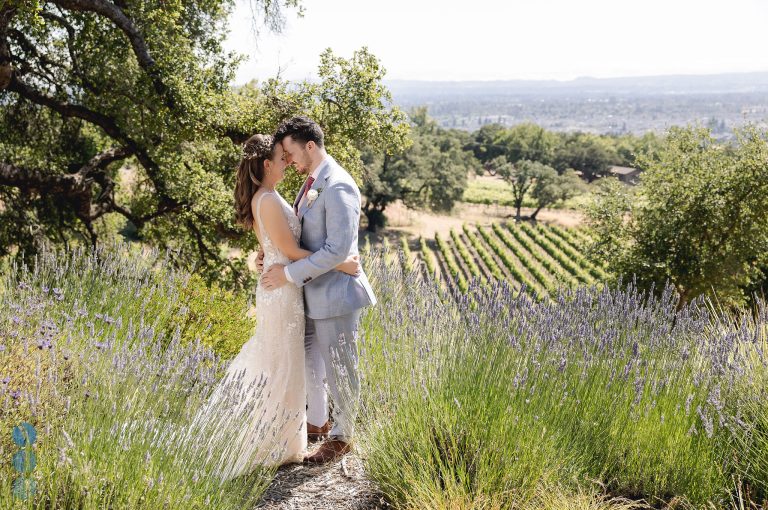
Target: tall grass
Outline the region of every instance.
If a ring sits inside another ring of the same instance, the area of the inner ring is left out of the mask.
[[[744,360],[765,365],[764,351],[754,348],[765,343],[765,323],[758,320],[748,325],[723,323],[700,301],[678,312],[672,289],[667,288],[659,299],[639,293],[631,283],[624,290],[588,287],[561,290],[549,301],[537,302],[500,282],[488,287],[474,285],[454,302],[440,302],[434,284],[370,257],[374,263],[368,272],[376,285],[381,304],[364,315],[363,364],[364,380],[363,437],[359,443],[371,475],[396,505],[407,508],[501,508],[536,507],[549,486],[568,494],[590,493],[597,481],[609,495],[660,504],[664,501],[691,508],[724,507],[734,500],[734,479],[741,471],[752,492],[767,479],[757,461],[766,459],[764,436],[744,435],[743,417],[725,407],[750,379]],[[753,445],[755,457],[747,467],[735,444],[736,436]]]
[[[221,414],[223,421],[212,420],[193,428],[192,417],[219,381],[227,362],[199,340],[182,341],[181,332],[190,309],[183,295],[191,275],[170,268],[157,252],[139,253],[121,245],[92,252],[43,252],[33,267],[15,266],[3,276],[0,288],[0,434],[0,508],[100,509],[105,508],[241,508],[255,505],[272,477],[272,468],[257,468],[248,476],[232,479],[222,476],[222,464],[233,452],[231,440],[260,401],[258,388],[228,385],[233,395],[244,389],[252,392],[251,407]],[[12,480],[10,430],[22,420],[33,423],[40,435],[35,451],[39,463],[32,475],[37,483],[37,495],[21,502],[10,492]],[[222,302],[222,310],[229,303],[228,313],[245,317],[243,303]],[[230,332],[235,338],[242,333],[239,326]]]
[[[357,447],[372,478],[395,506],[406,509],[619,508],[669,504],[681,508],[747,508],[768,498],[768,361],[766,354],[768,307],[761,300],[754,312],[730,316],[698,301],[676,311],[676,298],[668,287],[658,298],[638,292],[635,287],[562,289],[543,302],[502,282],[470,284],[466,293],[446,293],[418,267],[404,273],[402,261],[368,252],[363,258],[380,303],[364,313],[359,347],[363,387]],[[242,301],[222,299],[205,318],[211,300],[185,300],[192,276],[169,267],[158,252],[139,253],[119,246],[90,252],[45,252],[33,267],[10,266],[0,281],[0,440],[0,474],[0,508],[69,509],[124,508],[254,508],[272,477],[274,468],[264,467],[232,480],[221,476],[221,465],[239,454],[231,443],[259,402],[262,380],[243,397],[235,379],[230,396],[246,406],[196,427],[192,421],[220,380],[227,362],[199,337],[183,339],[184,331],[205,332],[204,322],[222,313],[245,316]],[[35,424],[40,436],[35,444],[37,495],[25,502],[13,499],[10,429],[24,419]],[[187,328],[190,307],[196,307],[195,327]],[[238,325],[231,334],[243,335]]]

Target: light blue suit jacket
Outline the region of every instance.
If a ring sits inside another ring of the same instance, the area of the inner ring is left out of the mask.
[[[297,261],[287,266],[287,270],[295,285],[304,288],[305,314],[312,319],[324,319],[346,315],[363,307],[376,304],[376,298],[364,272],[355,277],[333,269],[350,255],[358,253],[358,232],[361,207],[361,197],[359,189],[354,180],[333,158],[328,155],[321,165],[317,178],[311,188],[319,192],[315,201],[305,200],[298,212],[302,225],[301,246],[314,253],[308,257]],[[294,204],[296,208],[305,190],[303,186]]]

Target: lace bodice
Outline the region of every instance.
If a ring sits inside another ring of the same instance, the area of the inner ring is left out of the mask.
[[[261,236],[261,242],[264,253],[264,266],[265,270],[274,264],[290,264],[291,260],[281,252],[272,242],[261,220],[261,202],[267,194],[275,196],[278,200],[282,207],[292,233],[297,243],[299,242],[301,235],[301,224],[299,219],[295,214],[292,207],[276,192],[270,191],[262,194],[257,201],[256,208],[257,220]]]

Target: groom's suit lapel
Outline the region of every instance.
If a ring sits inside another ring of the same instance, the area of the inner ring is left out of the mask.
[[[305,190],[306,184],[307,181],[305,180],[293,204],[294,211],[296,211],[297,216],[298,214],[298,207]]]
[[[329,155],[323,163],[317,178],[313,183],[311,190],[319,190],[325,187],[326,183],[330,176],[332,167],[332,159]],[[307,198],[299,209],[298,214],[300,220],[318,199],[310,204],[310,200]],[[302,191],[298,198],[299,202],[304,191],[304,187],[302,187]]]

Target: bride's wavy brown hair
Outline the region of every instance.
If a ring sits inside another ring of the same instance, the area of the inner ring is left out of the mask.
[[[275,147],[274,139],[271,135],[257,134],[247,140],[243,147],[243,155],[237,167],[236,183],[234,193],[235,202],[236,220],[246,231],[253,228],[254,219],[251,207],[251,200],[261,185],[264,175],[264,162],[273,156]]]

